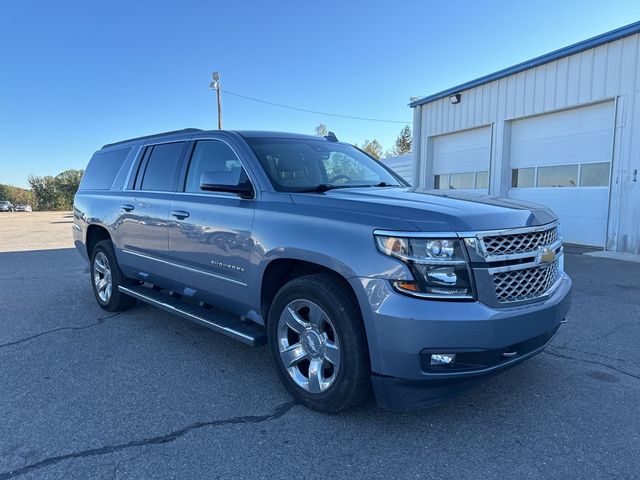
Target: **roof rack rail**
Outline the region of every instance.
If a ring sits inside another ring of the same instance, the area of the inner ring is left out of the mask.
[[[171,131],[155,134],[133,138],[112,143],[104,145],[102,148],[103,149],[135,141],[145,140],[175,134],[182,134],[200,132],[203,130],[196,128],[186,128],[179,130]]]

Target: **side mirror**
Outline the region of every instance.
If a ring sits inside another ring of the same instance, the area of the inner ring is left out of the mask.
[[[204,172],[201,174],[200,185],[200,189],[207,191],[215,191],[232,193],[237,194],[242,198],[253,198],[255,193],[251,183],[248,181],[240,184],[240,169],[236,172],[230,171],[214,171]]]

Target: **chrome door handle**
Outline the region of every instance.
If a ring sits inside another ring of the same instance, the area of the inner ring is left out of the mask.
[[[122,204],[121,207],[121,209],[127,212],[134,210],[134,205],[130,204]]]
[[[181,220],[185,218],[189,217],[190,213],[185,211],[179,210],[175,210],[171,212],[171,215]]]

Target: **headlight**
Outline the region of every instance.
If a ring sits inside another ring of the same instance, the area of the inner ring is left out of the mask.
[[[473,299],[471,276],[465,252],[461,240],[454,238],[418,238],[375,235],[376,245],[380,252],[403,261],[409,267],[416,281],[396,281],[392,282],[396,289],[406,294],[428,298]]]

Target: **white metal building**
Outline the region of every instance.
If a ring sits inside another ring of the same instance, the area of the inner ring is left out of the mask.
[[[381,159],[381,161],[410,183],[413,183],[413,157],[412,153],[407,153],[407,154],[389,157]]]
[[[619,252],[640,253],[640,92],[640,21],[613,31],[424,98],[414,101],[413,184],[427,188],[458,189],[531,201],[550,206],[560,218],[566,242],[600,247]]]

